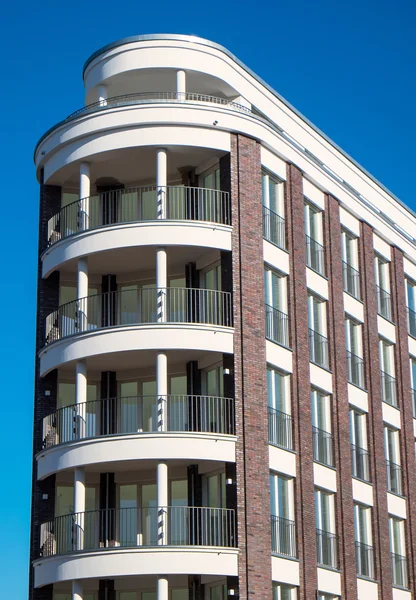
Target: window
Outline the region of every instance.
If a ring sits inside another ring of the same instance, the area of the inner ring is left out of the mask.
[[[385,454],[387,473],[387,487],[388,491],[400,495],[403,493],[402,484],[402,472],[400,454],[400,432],[385,425],[384,430],[384,440]]]
[[[316,390],[311,390],[312,421],[314,461],[329,466],[334,466],[333,451],[333,440],[331,432],[331,419],[330,400],[329,396],[322,393]]]
[[[394,345],[383,339],[380,339],[379,344],[381,379],[381,384],[382,400],[392,406],[397,407],[396,379],[395,378],[394,349]]]
[[[265,267],[264,276],[266,314],[266,337],[271,340],[284,346],[288,346],[289,342],[287,304],[287,277],[268,267]]]
[[[323,242],[323,226],[322,211],[305,201],[304,209],[305,225],[306,247],[306,265],[320,274],[325,276],[325,260]]]
[[[342,249],[343,271],[343,276],[344,290],[355,298],[360,299],[360,276],[358,268],[358,238],[349,232],[342,230]]]
[[[285,249],[286,244],[285,239],[284,201],[284,183],[274,176],[266,172],[262,172],[262,192],[263,214],[263,237],[280,248]]]
[[[370,481],[370,469],[369,454],[367,446],[367,438],[366,415],[367,414],[361,413],[354,409],[351,409],[349,414],[351,450],[352,458],[352,476],[363,481]]]
[[[310,357],[310,361],[325,368],[329,368],[329,355],[327,333],[326,310],[326,302],[311,294],[308,295],[308,313],[309,335]]]
[[[285,584],[273,582],[273,600],[296,600],[297,596],[297,587]]]
[[[363,354],[362,331],[362,324],[349,317],[346,317],[345,322],[347,359],[348,377],[349,382],[361,388],[364,388],[364,367]]]
[[[207,591],[208,595],[206,595],[207,600],[227,600],[227,585],[223,583],[219,584],[212,584],[207,587]],[[188,594],[189,596],[189,591]]]
[[[317,600],[340,600],[340,597],[332,594],[322,593],[323,592],[318,592]]]
[[[267,371],[268,407],[269,439],[269,443],[288,449],[293,449],[292,432],[292,424],[290,400],[290,376],[282,373],[268,366]]]
[[[391,298],[390,275],[389,270],[390,264],[387,260],[376,254],[375,257],[375,273],[377,296],[378,310],[378,314],[391,321],[392,319],[392,305]]]
[[[374,560],[372,542],[371,508],[358,504],[354,504],[354,525],[356,549],[357,573],[360,576],[368,577],[372,579],[374,578]]]
[[[279,474],[270,474],[271,510],[272,544],[272,552],[294,557],[296,556],[296,538],[294,516],[294,483],[293,479]]]
[[[406,553],[405,534],[404,521],[394,517],[389,517],[390,550],[391,553],[392,565],[393,585],[407,588],[408,584],[407,563]]]
[[[315,493],[315,507],[317,542],[317,560],[318,564],[328,566],[334,568],[338,568],[337,540],[335,525],[335,499],[334,494],[316,488]]]
[[[413,402],[413,417],[416,418],[416,359],[414,358],[410,358],[411,381],[411,390]]]
[[[410,279],[406,279],[406,288],[407,306],[408,328],[408,332],[412,337],[416,338],[416,283]]]

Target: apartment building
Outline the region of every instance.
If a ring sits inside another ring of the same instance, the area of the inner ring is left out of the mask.
[[[84,66],[85,105],[45,133],[35,148],[35,166],[40,188],[39,257],[30,584],[30,600],[264,600],[414,600],[416,555],[416,215],[226,49],[210,41],[183,35],[142,35],[112,43],[93,54]]]

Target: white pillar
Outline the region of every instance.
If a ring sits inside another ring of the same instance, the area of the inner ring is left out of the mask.
[[[168,579],[163,577],[158,577],[157,582],[157,600],[168,600]]]
[[[157,466],[157,494],[158,516],[158,545],[166,545],[168,542],[168,517],[167,513],[168,505],[168,468],[166,463],[159,463]]]
[[[77,323],[78,331],[82,332],[87,330],[88,302],[88,259],[85,257],[81,257],[78,261],[77,295],[78,305]]]
[[[85,471],[83,467],[76,467],[74,474],[74,512],[76,516],[75,519],[75,530],[76,550],[83,550],[84,530],[85,497]]]
[[[177,96],[178,100],[182,100],[182,101],[186,99],[186,74],[184,70],[178,70],[176,76],[177,92]]]
[[[167,397],[168,387],[167,364],[167,355],[161,352],[157,354],[156,363],[156,379],[157,401],[157,431],[167,431]]]
[[[166,196],[167,192],[166,188],[167,184],[167,153],[166,149],[157,149],[156,179],[157,199],[157,218],[162,219],[166,218]]]
[[[80,174],[79,191],[79,195],[81,202],[79,213],[78,230],[84,230],[88,229],[89,225],[89,198],[91,194],[90,191],[90,165],[86,162],[82,162],[80,165]]]
[[[72,600],[83,600],[83,589],[82,582],[79,580],[73,580],[72,583]]]
[[[103,84],[102,84],[98,86],[98,102],[99,100],[101,106],[106,106],[107,104],[107,96],[108,98],[107,90],[107,86]]]
[[[166,322],[167,318],[166,312],[167,306],[167,253],[165,248],[158,248],[156,256],[156,277],[157,309],[157,322]]]
[[[79,360],[76,364],[76,383],[75,390],[77,407],[76,408],[76,428],[75,437],[78,439],[84,439],[86,432],[86,413],[87,391],[87,368],[85,360]]]

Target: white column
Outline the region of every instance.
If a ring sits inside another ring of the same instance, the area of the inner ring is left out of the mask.
[[[107,104],[107,96],[108,98],[107,90],[107,86],[103,84],[102,84],[98,86],[98,102],[99,100],[101,106],[106,106]]]
[[[77,323],[78,331],[87,331],[88,302],[88,260],[85,256],[78,260],[77,294],[78,306]]]
[[[79,551],[83,549],[84,531],[85,496],[85,471],[83,467],[76,467],[74,474],[74,513],[76,514],[75,521],[75,531],[76,547]]]
[[[168,579],[163,577],[158,577],[157,584],[157,600],[168,600]]]
[[[72,600],[83,600],[83,589],[82,582],[79,580],[73,580],[72,583]]]
[[[158,516],[158,545],[166,545],[168,541],[168,517],[167,513],[168,501],[168,468],[166,463],[159,463],[157,466],[157,494]]]
[[[186,98],[185,93],[186,95],[186,74],[184,70],[178,70],[176,76],[177,92],[177,96],[178,100],[185,100]]]
[[[166,188],[167,184],[167,153],[166,149],[158,149],[157,152],[156,177],[157,201],[157,218],[162,219],[166,218],[166,196],[167,192]]]
[[[157,322],[166,322],[167,318],[166,312],[167,306],[167,253],[165,248],[158,248],[156,256],[156,280],[157,302]]]
[[[82,231],[88,229],[89,225],[89,210],[90,184],[90,165],[86,162],[82,162],[80,166],[79,195],[81,202],[79,213],[78,225],[78,229]]]
[[[161,352],[157,354],[156,363],[156,378],[157,400],[157,431],[167,431],[167,392],[168,388],[167,365],[167,355]]]
[[[87,368],[85,360],[81,360],[76,363],[76,386],[75,391],[77,408],[76,406],[76,429],[75,436],[79,439],[85,438],[86,418],[87,387]]]

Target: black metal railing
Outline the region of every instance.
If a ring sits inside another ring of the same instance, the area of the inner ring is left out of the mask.
[[[318,462],[324,465],[332,467],[334,466],[333,446],[333,438],[332,434],[317,427],[313,426],[312,428],[313,438],[313,453],[314,461]]]
[[[356,550],[356,555],[357,575],[360,576],[369,578],[374,580],[374,551],[373,547],[366,544],[359,542],[355,542]]]
[[[268,410],[268,438],[270,444],[283,448],[291,450],[293,449],[293,428],[291,415],[289,415],[273,408],[269,407]]]
[[[147,288],[145,289],[132,289],[93,295],[72,301],[59,307],[46,318],[45,345],[49,344],[63,338],[76,334],[114,326],[124,326],[155,323],[187,323],[208,324],[228,327],[232,326],[232,301],[230,293],[221,291],[191,288]]]
[[[265,305],[266,325],[266,338],[285,347],[289,347],[289,319],[288,315],[273,307],[267,304]]]
[[[363,481],[369,482],[371,480],[370,461],[370,456],[368,450],[357,446],[351,443],[352,474],[352,476]]]
[[[386,459],[387,484],[387,489],[388,491],[398,495],[403,495],[403,487],[402,483],[403,479],[402,474],[402,466]]]
[[[392,575],[393,585],[405,588],[408,588],[408,574],[407,557],[403,556],[393,553],[391,553]]]
[[[347,367],[348,379],[349,383],[357,386],[363,389],[365,388],[365,380],[364,361],[362,357],[360,357],[349,351],[347,351]]]
[[[312,329],[309,329],[309,339],[310,361],[311,362],[317,365],[325,368],[329,368],[329,343],[327,338],[318,332]]]
[[[270,209],[263,205],[263,237],[270,242],[282,249],[286,249],[285,219]]]
[[[381,370],[381,385],[382,401],[394,407],[398,406],[397,398],[397,394],[396,379],[391,375]]]
[[[392,304],[391,293],[390,293],[377,285],[376,287],[377,295],[377,302],[378,314],[382,316],[391,322],[393,319],[392,308]]]
[[[360,299],[360,274],[358,270],[343,260],[343,279],[344,291],[345,291],[357,299]]]
[[[57,410],[43,419],[43,449],[68,442],[111,435],[122,435],[152,432],[199,432],[235,435],[234,399],[230,398],[198,395],[169,395],[165,396],[142,396],[109,398],[66,406]]]
[[[416,312],[413,310],[407,307],[408,331],[409,335],[416,339]]]
[[[338,557],[337,538],[336,534],[317,529],[316,531],[317,545],[317,561],[318,565],[328,566],[335,569],[338,569]]]
[[[144,221],[163,220],[206,221],[227,225],[231,225],[231,209],[229,193],[219,190],[185,186],[173,186],[159,187],[151,186],[112,190],[80,199],[65,206],[48,221],[48,246],[77,233],[94,229],[118,224]]]
[[[296,531],[295,522],[291,520],[273,515],[271,515],[271,522],[272,552],[278,554],[293,557],[297,557],[296,544]]]
[[[321,275],[325,275],[325,257],[324,246],[306,234],[306,263],[308,267],[309,267]]]
[[[163,507],[127,508],[97,510],[60,516],[41,525],[39,556],[44,557],[88,550],[100,551],[106,548],[156,546],[161,544],[175,546],[209,546],[236,547],[235,514],[233,509],[178,506]]]

